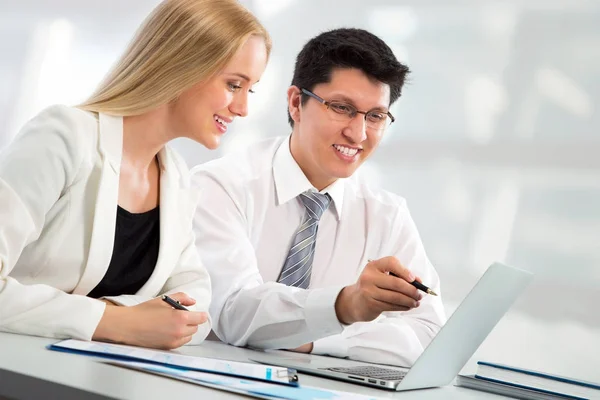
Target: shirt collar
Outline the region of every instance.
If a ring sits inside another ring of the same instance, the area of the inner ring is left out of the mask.
[[[280,145],[275,154],[273,161],[273,174],[275,186],[277,205],[282,205],[295,198],[304,192],[309,190],[318,192],[312,185],[303,172],[293,157],[290,150],[290,140],[291,136],[288,136]],[[337,179],[336,181],[318,193],[329,193],[335,207],[335,211],[338,221],[341,220],[344,192],[344,179]]]

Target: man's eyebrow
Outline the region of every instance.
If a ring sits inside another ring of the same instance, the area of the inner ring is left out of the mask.
[[[349,104],[355,107],[356,107],[354,100],[342,94],[336,94],[332,95],[332,97],[339,101],[340,100]],[[381,111],[387,111],[387,107],[380,105],[372,108],[366,111],[380,110]]]

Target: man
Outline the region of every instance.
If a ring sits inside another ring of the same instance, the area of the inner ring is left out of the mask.
[[[397,61],[391,50],[382,40],[366,31],[357,29],[336,29],[319,35],[308,42],[297,57],[292,84],[287,93],[292,136],[266,140],[236,154],[196,167],[193,171],[193,181],[202,194],[194,223],[198,250],[211,275],[213,290],[211,313],[215,333],[223,341],[240,346],[287,349],[397,365],[411,365],[439,330],[445,319],[441,298],[419,292],[410,282],[418,279],[439,294],[439,278],[428,259],[404,200],[395,195],[370,186],[353,174],[378,146],[387,126],[394,121],[388,107],[399,98],[408,68]]]

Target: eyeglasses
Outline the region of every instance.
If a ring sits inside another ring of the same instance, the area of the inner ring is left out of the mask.
[[[301,92],[315,99],[327,107],[327,109],[331,111],[329,114],[332,119],[342,122],[348,122],[357,116],[357,114],[363,114],[368,128],[378,131],[383,130],[396,120],[389,111],[387,112],[375,110],[367,111],[361,111],[352,105],[350,104],[339,101],[327,101],[308,90],[303,88]]]

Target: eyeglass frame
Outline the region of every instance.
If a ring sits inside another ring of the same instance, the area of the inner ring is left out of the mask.
[[[313,98],[318,101],[329,109],[332,102],[325,100],[319,96],[312,92],[304,88],[300,88],[301,92]],[[375,110],[363,111],[359,110],[353,105],[345,102],[339,101],[339,103],[349,106],[354,108],[355,112],[354,116],[347,115],[352,119],[356,117],[356,114],[363,114],[364,116],[365,123],[368,123],[367,118],[368,114]],[[384,130],[390,125],[395,122],[395,117],[388,111],[385,112],[381,111],[380,112],[385,114],[389,117],[391,121],[389,125],[385,125],[379,130]]]

